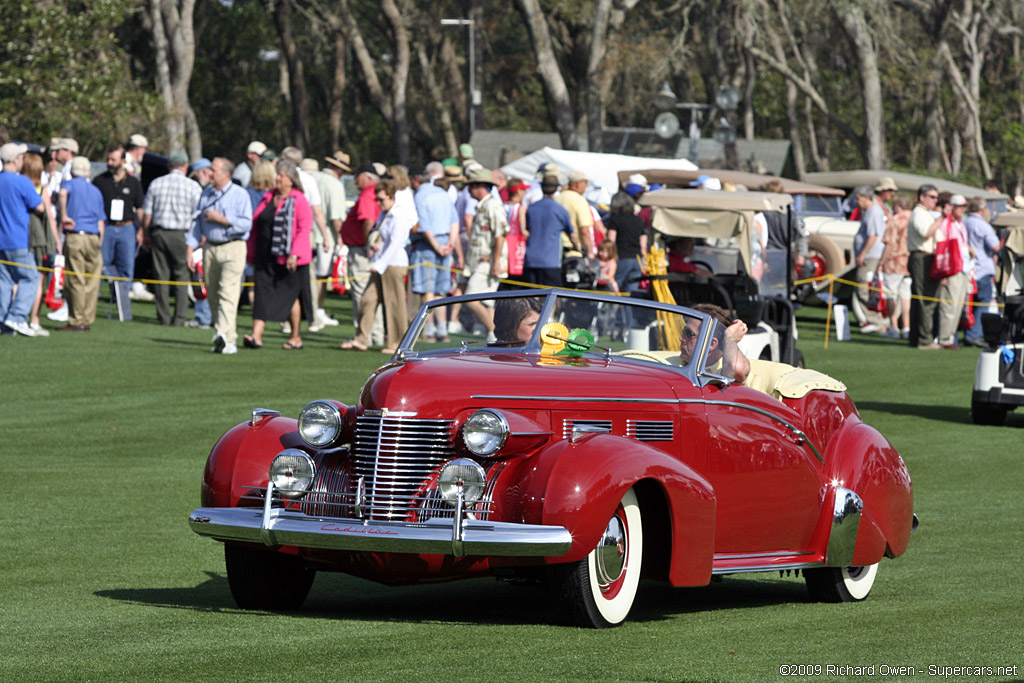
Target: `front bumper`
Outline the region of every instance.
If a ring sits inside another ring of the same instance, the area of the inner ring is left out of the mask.
[[[220,540],[262,543],[268,546],[284,545],[322,549],[423,554],[507,556],[561,556],[568,552],[572,544],[571,533],[563,527],[463,519],[460,510],[454,519],[434,519],[419,523],[376,521],[327,517],[315,517],[273,506],[269,502],[262,510],[258,508],[198,508],[189,516],[189,526],[195,533]]]

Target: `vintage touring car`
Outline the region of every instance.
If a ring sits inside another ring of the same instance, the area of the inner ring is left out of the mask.
[[[395,356],[368,378],[354,406],[327,399],[310,402],[295,420],[262,408],[223,435],[209,455],[202,484],[202,505],[188,517],[192,531],[224,542],[228,580],[235,600],[242,608],[295,609],[303,604],[317,570],[343,572],[389,584],[429,582],[490,574],[548,582],[576,624],[594,627],[616,626],[626,620],[642,576],[680,586],[705,586],[718,574],[801,570],[812,597],[825,601],[862,601],[872,587],[880,560],[905,552],[914,523],[911,479],[900,455],[880,433],[863,422],[841,383],[817,372],[754,359],[745,386],[734,380],[737,351],[713,314],[667,304],[562,289],[462,297],[493,316],[495,343],[468,336],[449,343],[427,342],[422,334],[428,313],[455,300],[438,300],[421,309]],[[608,333],[617,324],[630,328],[626,335]]]

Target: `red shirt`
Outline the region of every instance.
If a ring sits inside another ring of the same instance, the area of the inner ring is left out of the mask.
[[[365,236],[362,223],[367,220],[375,223],[380,211],[375,199],[375,184],[369,186],[361,191],[355,204],[346,216],[341,228],[341,235],[343,243],[348,246],[365,246]]]

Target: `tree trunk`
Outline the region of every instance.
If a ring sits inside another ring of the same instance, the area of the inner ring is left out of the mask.
[[[517,5],[524,17],[530,36],[538,71],[545,89],[549,112],[560,138],[563,149],[570,150],[578,150],[577,132],[573,107],[566,84],[555,55],[549,30],[544,16],[537,0],[516,0]]]
[[[785,94],[788,129],[794,166],[797,179],[802,180],[806,173],[806,166],[800,132],[797,104],[798,90],[791,80],[785,79]],[[782,41],[776,33],[769,33],[769,38],[777,59],[782,63],[787,59]]]
[[[588,143],[588,151],[598,153],[603,152],[603,105],[599,74],[601,65],[606,53],[606,39],[613,0],[598,0],[595,7],[586,75],[586,112]]]
[[[434,107],[439,112],[446,149],[456,150],[458,145],[448,105],[438,85],[431,65],[427,56],[426,48],[423,42],[417,41],[416,48],[419,65],[429,94]]]
[[[469,5],[467,17],[474,24],[468,29],[473,32],[474,39],[471,48],[473,52],[473,88],[469,94],[470,100],[468,104],[472,112],[473,126],[474,130],[482,129],[486,127],[484,115],[483,94],[485,83],[484,59],[482,33],[483,23],[483,8],[484,0],[469,0]]]
[[[310,144],[308,95],[306,88],[303,63],[294,40],[291,16],[291,0],[275,0],[273,7],[274,20],[281,46],[281,51],[287,66],[288,72],[292,119],[292,127],[291,142],[296,146],[307,152]]]
[[[339,148],[342,135],[343,113],[343,99],[346,87],[346,62],[347,42],[344,35],[339,26],[332,26],[334,41],[334,63],[333,76],[330,95],[329,122],[329,146],[332,153]]]
[[[888,164],[886,150],[883,102],[877,49],[862,5],[850,2],[833,8],[854,48],[858,63],[863,102],[865,135],[862,151],[866,165],[872,169],[885,169]]]
[[[396,153],[400,163],[408,165],[410,156],[410,138],[407,114],[407,89],[411,58],[408,35],[400,12],[394,0],[380,0],[381,9],[391,25],[394,38],[396,56],[391,85],[392,116],[391,123]]]
[[[195,0],[150,0],[150,13],[157,63],[157,85],[163,97],[168,118],[166,123],[169,151],[186,149],[191,158],[202,157],[202,143],[200,131],[188,95],[195,55],[195,39],[193,27]]]
[[[462,74],[461,68],[451,40],[446,35],[439,39],[440,48],[439,55],[440,62],[445,71],[449,93],[466,93],[466,84]],[[467,98],[456,96],[449,98],[454,109],[459,128],[463,130],[468,130],[468,103]],[[457,145],[449,148],[449,155],[454,157],[457,153]],[[430,34],[435,35],[431,25]]]
[[[150,21],[154,43],[154,53],[156,68],[156,84],[164,103],[165,115],[164,119],[169,151],[175,151],[183,149],[184,132],[184,122],[180,113],[176,109],[173,89],[171,84],[169,48],[166,31],[162,17],[161,0],[150,0],[149,5]]]
[[[941,48],[944,41],[937,48],[930,61],[924,96],[925,142],[925,167],[930,173],[938,172],[942,167],[943,152],[942,129],[940,122],[939,101],[939,93],[943,70],[942,63]]]

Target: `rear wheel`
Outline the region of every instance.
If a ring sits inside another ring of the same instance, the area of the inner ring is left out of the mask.
[[[984,425],[999,426],[1004,424],[1007,412],[1006,408],[982,401],[972,400],[971,411],[973,421],[975,424]]]
[[[851,602],[864,600],[868,595],[873,585],[877,573],[878,563],[869,566],[851,567],[825,567],[804,570],[804,575],[809,594],[813,600],[821,602]]]
[[[301,559],[295,556],[238,545],[225,543],[225,562],[230,590],[239,608],[278,611],[296,610],[303,605],[315,577],[315,570],[304,566]]]
[[[582,627],[603,628],[617,626],[626,619],[633,604],[639,583],[643,550],[643,538],[641,514],[635,493],[631,488],[626,493],[606,527],[596,548],[584,559],[567,565],[558,565],[551,568],[551,578],[553,586],[565,612],[574,623]]]

